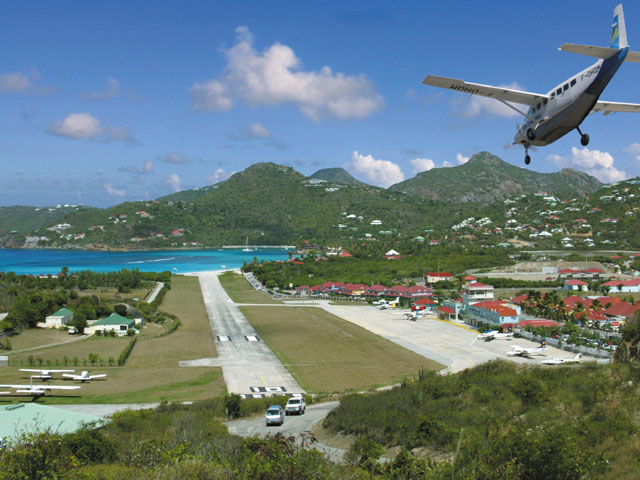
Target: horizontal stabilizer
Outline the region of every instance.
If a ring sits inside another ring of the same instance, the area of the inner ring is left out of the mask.
[[[609,58],[618,53],[618,49],[614,49],[612,48],[595,46],[585,45],[567,43],[563,43],[558,49],[559,50],[574,53],[598,58],[605,59]]]
[[[560,46],[558,50],[604,59],[609,58],[617,54],[619,50],[611,48],[595,46],[575,44],[565,43]],[[640,63],[640,52],[628,51],[625,61],[630,62]]]

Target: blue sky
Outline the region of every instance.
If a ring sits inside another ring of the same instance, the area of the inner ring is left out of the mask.
[[[556,49],[563,42],[608,46],[614,2],[582,1],[578,10],[572,2],[536,2],[533,9],[510,1],[374,2],[209,2],[121,2],[6,2],[3,6],[4,25],[0,32],[3,54],[0,63],[0,205],[38,205],[78,203],[103,207],[130,200],[148,200],[176,191],[215,183],[252,164],[266,161],[289,165],[308,176],[320,168],[343,167],[365,182],[385,186],[413,177],[417,171],[458,165],[476,152],[487,150],[523,168],[523,148],[505,148],[512,140],[518,118],[489,101],[420,84],[428,73],[480,83],[508,86],[543,93],[595,60]],[[533,153],[530,169],[547,173],[567,167],[583,170],[606,182],[637,176],[640,168],[640,114],[590,115],[581,128],[592,137],[587,149],[580,146],[577,132]],[[640,64],[625,63],[600,99],[640,103]],[[640,5],[628,1],[624,6],[629,44],[640,51]]]

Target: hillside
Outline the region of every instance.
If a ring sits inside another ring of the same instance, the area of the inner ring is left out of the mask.
[[[487,152],[478,152],[467,163],[455,167],[439,168],[420,173],[415,177],[389,187],[391,191],[400,191],[435,200],[458,202],[477,202],[486,204],[525,194],[530,194],[543,191],[564,198],[568,198],[594,192],[603,185],[598,180],[584,173],[571,169],[564,169],[557,173],[545,174],[514,166]]]
[[[93,210],[93,208],[80,205],[60,205],[56,206],[41,207],[27,206],[18,206],[0,207],[0,235],[15,232],[25,234],[57,221],[69,212],[88,209]]]
[[[361,184],[364,182],[361,182],[355,178],[344,169],[342,168],[325,168],[317,171],[309,177],[315,179],[324,180],[328,182],[336,183],[351,184]]]

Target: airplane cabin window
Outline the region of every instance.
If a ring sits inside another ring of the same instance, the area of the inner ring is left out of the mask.
[[[543,100],[543,105],[547,105],[548,101],[546,98],[544,99]]]
[[[570,85],[566,84],[563,86],[563,90],[565,91],[568,90],[569,86]]]
[[[550,96],[553,98],[555,97],[555,92],[552,92]]]
[[[570,84],[572,87],[576,85],[576,79],[572,79]]]
[[[558,88],[560,89],[557,89],[557,95],[560,95],[562,92],[562,88]]]
[[[541,106],[541,103],[538,103],[536,107],[536,110],[540,110]]]

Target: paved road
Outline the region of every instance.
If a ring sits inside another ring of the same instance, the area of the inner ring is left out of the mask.
[[[90,337],[92,334],[85,334],[80,336],[75,336],[69,340],[33,347],[23,349],[19,350],[14,350],[10,352],[14,354],[42,349],[43,349],[55,346],[67,344],[83,340]]]
[[[159,293],[164,286],[164,282],[157,282],[155,287],[153,291],[150,295],[146,302],[148,303],[152,303],[156,298]]]
[[[300,440],[299,435],[307,433],[311,431],[315,424],[323,420],[328,414],[328,413],[339,405],[339,401],[327,402],[308,406],[304,415],[299,415],[286,416],[282,426],[266,426],[264,416],[231,421],[226,424],[230,433],[245,437],[249,437],[257,435],[263,437],[272,434],[280,433],[286,436],[295,436],[299,443]],[[342,459],[345,452],[342,450],[330,447],[319,442],[313,444],[313,447],[327,454],[333,459],[337,461]]]
[[[219,357],[180,362],[180,366],[221,366],[228,392],[249,396],[263,396],[270,393],[305,393],[258,334],[223,289],[216,274],[203,273],[198,275]]]

